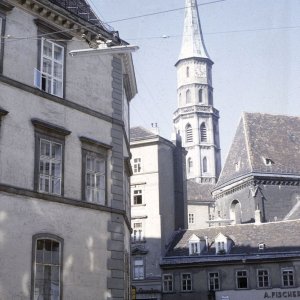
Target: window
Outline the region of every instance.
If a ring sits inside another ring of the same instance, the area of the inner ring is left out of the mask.
[[[200,138],[201,142],[207,142],[207,131],[205,123],[202,123],[200,127]]]
[[[294,270],[291,268],[286,268],[281,270],[282,274],[282,286],[285,287],[293,287],[295,285],[294,276]]]
[[[32,287],[32,295],[31,299],[57,300],[61,300],[62,282],[62,252],[63,240],[60,238],[50,234],[46,234],[40,235],[40,234],[33,237],[33,261],[32,270],[33,274]]]
[[[192,158],[188,158],[187,164],[188,166],[188,172],[189,174],[193,173],[193,163]]]
[[[173,275],[171,274],[163,274],[163,292],[172,292],[173,290]]]
[[[92,202],[100,204],[105,204],[106,194],[106,159],[97,153],[87,152],[85,155],[85,201]]]
[[[198,92],[198,102],[201,103],[203,102],[203,97],[202,99],[203,95],[202,89],[199,89]]]
[[[209,105],[213,105],[213,96],[212,91],[209,91]]]
[[[140,173],[141,171],[141,158],[136,158],[134,159],[133,172],[136,173]]]
[[[191,291],[192,289],[192,283],[191,274],[189,273],[183,273],[185,274],[181,274],[181,290],[184,291]]]
[[[35,158],[36,156],[35,177],[35,188],[38,192],[56,195],[63,195],[63,181],[64,159],[64,141],[65,136],[70,134],[70,131],[58,126],[50,124],[40,120],[34,119],[31,121],[35,127],[36,150]]]
[[[186,92],[186,101],[187,105],[189,103],[191,103],[191,91],[188,89]]]
[[[192,224],[194,223],[194,214],[190,213],[188,216],[189,223]]]
[[[257,287],[260,288],[268,288],[270,285],[269,278],[269,274],[268,270],[257,270]]]
[[[186,77],[188,78],[190,74],[189,70],[190,72],[189,67],[190,66],[187,66],[186,69]]]
[[[190,254],[193,255],[191,254],[196,254],[200,253],[199,244],[199,242],[190,242]]]
[[[189,124],[187,124],[186,127],[186,140],[187,144],[189,142],[193,142],[193,137],[192,126]]]
[[[136,258],[134,259],[133,272],[133,279],[138,280],[144,279],[144,260],[141,258]]]
[[[139,205],[143,204],[142,197],[142,190],[138,189],[140,190],[134,190],[133,193],[133,204],[135,205]]]
[[[182,104],[182,96],[180,92],[179,94],[179,106],[183,105]]]
[[[82,148],[82,200],[93,203],[102,205],[106,205],[107,183],[106,176],[107,178],[107,160],[108,152],[111,148],[111,146],[89,138],[84,137],[80,137]]]
[[[209,290],[211,291],[215,291],[220,289],[220,285],[219,274],[218,272],[212,272],[208,274],[208,282]]]
[[[208,168],[207,164],[208,166],[207,162],[207,158],[205,156],[203,159],[203,173],[207,173]]]
[[[64,47],[58,44],[46,39],[41,39],[41,58],[40,71],[36,70],[35,75],[35,86],[48,93],[56,96],[63,97],[64,63]]]
[[[248,272],[245,270],[238,270],[240,271],[236,271],[236,277],[237,285],[237,289],[247,289],[248,287]]]
[[[217,254],[225,254],[226,252],[225,246],[225,242],[224,241],[221,241],[217,242],[217,248],[216,250]]]
[[[140,220],[139,222],[134,222],[133,225],[133,242],[139,242],[144,240],[143,231],[143,224]]]

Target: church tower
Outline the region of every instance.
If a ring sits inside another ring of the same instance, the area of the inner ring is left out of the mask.
[[[197,0],[185,0],[185,12],[183,36],[181,50],[177,63],[175,65],[177,69],[177,94],[178,102],[177,109],[174,113],[173,120],[175,131],[181,136],[183,146],[187,151],[186,161],[187,171],[187,179],[195,181],[199,183],[216,183],[221,169],[221,164],[219,134],[219,123],[218,125],[219,114],[218,110],[214,108],[213,103],[212,70],[213,61],[210,58],[206,49],[201,28],[197,4]]]

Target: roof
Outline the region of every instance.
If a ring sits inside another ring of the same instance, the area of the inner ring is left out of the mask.
[[[225,163],[217,184],[217,187],[250,173],[280,175],[300,175],[300,162],[299,158],[300,148],[300,118],[295,116],[276,115],[257,113],[243,113]]]
[[[207,202],[214,201],[212,198],[211,192],[213,189],[215,185],[213,184],[208,184],[198,183],[192,180],[187,180],[187,200],[190,202]]]
[[[206,228],[194,230],[180,230],[174,237],[166,254],[166,257],[179,256],[188,256],[189,254],[188,242],[191,236],[194,234],[204,241],[207,236],[209,247],[208,251],[205,249],[199,257],[211,255],[219,256],[215,254],[214,240],[220,233],[232,240],[234,245],[231,249],[229,255],[245,254],[249,255],[262,252],[267,253],[300,251],[300,220],[287,221],[272,222],[257,224],[253,223],[247,224],[232,225]],[[265,243],[265,250],[258,250],[258,244]]]
[[[205,46],[202,32],[198,10],[197,0],[185,0],[185,10],[184,27],[181,51],[179,56],[178,61],[183,59],[196,57],[209,59],[209,56]]]
[[[48,0],[51,2],[61,7],[83,19],[93,24],[105,29],[109,31],[113,31],[113,28],[104,23],[99,19],[90,6],[86,0]]]
[[[147,139],[151,138],[158,137],[158,135],[149,130],[144,128],[145,127],[138,126],[136,127],[134,127],[130,128],[130,142],[134,142],[135,141]]]

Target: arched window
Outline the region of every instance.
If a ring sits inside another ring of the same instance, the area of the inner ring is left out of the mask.
[[[186,77],[189,77],[190,73],[189,70],[189,66],[187,66],[186,69]]]
[[[240,224],[242,222],[241,215],[241,205],[239,201],[237,200],[233,200],[230,207],[230,218],[233,222],[233,224]]]
[[[213,96],[212,91],[209,91],[209,105],[213,105]]]
[[[206,173],[208,169],[208,166],[207,159],[205,156],[203,159],[203,173]]]
[[[189,124],[187,124],[186,127],[186,142],[193,142],[193,137],[192,126]]]
[[[61,280],[62,276],[62,256],[63,240],[55,235],[49,234],[38,234],[33,237],[33,277],[32,275],[33,281],[32,283],[34,295],[32,295],[32,299],[50,299],[50,294],[52,299],[61,299],[62,284]]]
[[[186,101],[187,105],[189,103],[191,103],[191,91],[188,89],[186,92]]]
[[[190,175],[193,171],[193,163],[192,158],[188,158],[187,163],[188,172]]]
[[[200,138],[201,142],[207,142],[207,131],[205,123],[202,123],[200,127]]]
[[[202,95],[203,97],[202,93],[202,89],[199,89],[198,92],[198,99],[199,103],[202,103],[203,102]]]
[[[182,96],[180,92],[179,94],[179,106],[183,105],[182,104]]]

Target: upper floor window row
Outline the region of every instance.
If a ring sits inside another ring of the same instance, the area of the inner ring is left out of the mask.
[[[141,158],[134,158],[133,168],[133,172],[136,173],[141,173],[142,169],[142,162]]]
[[[32,122],[35,128],[35,181],[35,188],[38,192],[59,196],[64,196],[64,164],[65,142],[66,138],[71,132],[61,127],[50,124],[33,118]],[[110,146],[101,143],[81,136],[82,150],[82,200],[85,201],[103,205],[106,205],[106,193],[107,189],[106,185],[107,179],[107,152]]]

